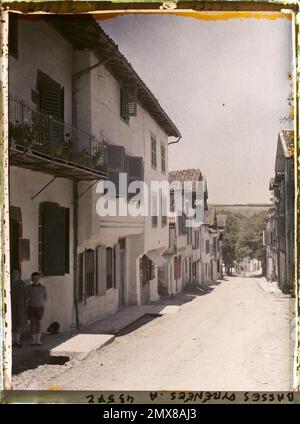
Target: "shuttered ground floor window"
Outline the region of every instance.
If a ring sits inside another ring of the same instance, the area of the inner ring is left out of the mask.
[[[45,276],[62,276],[69,272],[70,238],[70,229],[69,208],[65,208],[56,203],[48,202],[44,202],[40,204],[39,215],[39,244],[38,242],[39,268]]]
[[[98,246],[95,250],[91,249],[87,249],[83,252],[79,254],[78,261],[78,298],[79,302],[85,303],[87,298],[93,296],[101,296],[105,295],[108,289],[115,288],[117,284],[116,277],[120,275],[120,271],[116,267],[120,267],[119,255],[117,251],[119,249],[119,245],[117,245],[113,248],[104,246]]]
[[[176,279],[176,280],[181,278],[181,255],[174,257],[174,279]]]
[[[145,284],[149,281],[153,279],[154,279],[155,275],[154,268],[154,263],[145,255],[141,258],[140,259],[140,280],[141,284]]]

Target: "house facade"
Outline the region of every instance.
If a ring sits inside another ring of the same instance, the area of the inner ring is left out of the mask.
[[[164,260],[161,254],[169,245],[169,230],[166,217],[162,216],[160,205],[163,199],[156,198],[157,216],[133,216],[125,212],[134,194],[124,194],[118,185],[120,174],[126,174],[128,184],[144,180],[147,187],[154,181],[168,181],[168,137],[179,137],[180,133],[153,95],[112,41],[92,17],[62,17],[50,16],[32,21],[26,17],[13,17],[10,22],[9,86],[10,92],[9,112],[10,130],[10,191],[11,267],[21,267],[23,279],[28,280],[32,272],[41,271],[48,294],[44,323],[45,329],[52,321],[59,321],[62,331],[76,325],[89,323],[114,313],[120,307],[130,304],[138,304],[158,299],[158,269]],[[117,209],[115,214],[100,214],[98,206],[103,195],[98,184],[104,181],[115,183],[117,197],[112,196],[109,204]],[[153,200],[149,189],[149,204]]]
[[[277,281],[280,289],[286,293],[293,293],[295,288],[294,277],[294,265],[295,237],[294,233],[295,229],[295,207],[294,154],[294,132],[291,130],[284,130],[279,133],[275,163],[275,175],[270,184],[270,189],[273,195],[273,209],[267,218],[264,236],[264,241],[266,248],[266,274],[269,279]]]
[[[203,266],[202,262],[203,258],[203,235],[202,230],[204,221],[205,211],[207,208],[207,185],[205,177],[199,169],[187,169],[169,172],[170,194],[170,209],[171,209],[169,221],[169,246],[164,255],[168,261],[168,265],[164,274],[165,278],[161,283],[162,290],[169,294],[175,294],[182,291],[188,283],[197,285],[201,284],[201,278]],[[203,218],[195,225],[195,217],[190,217],[184,207],[184,203],[190,197],[193,209],[198,208],[199,216]],[[203,190],[200,203],[196,197],[198,184]],[[178,212],[181,208],[182,213]],[[177,201],[181,202],[180,206]]]

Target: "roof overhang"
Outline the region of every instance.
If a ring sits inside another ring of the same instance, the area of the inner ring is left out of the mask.
[[[158,101],[127,60],[123,54],[119,51],[118,47],[114,42],[104,31],[93,17],[85,14],[85,15],[60,16],[56,15],[47,15],[45,18],[52,26],[78,50],[89,49],[102,61],[110,60],[104,65],[114,77],[123,84],[136,84],[137,88],[138,100],[141,105],[152,117],[165,132],[170,137],[182,137],[178,129],[161,106]]]

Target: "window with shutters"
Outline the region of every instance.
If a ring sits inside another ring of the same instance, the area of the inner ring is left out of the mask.
[[[153,168],[156,168],[157,166],[157,142],[155,136],[151,135],[151,164]]]
[[[140,259],[140,274],[141,282],[143,285],[145,284],[149,281],[153,279],[154,279],[155,275],[154,268],[154,263],[145,255],[141,258]]]
[[[94,250],[90,249],[87,249],[85,253],[85,275],[86,289],[86,293],[87,297],[90,297],[95,295],[95,254]]]
[[[183,235],[186,234],[186,216],[183,214],[178,216],[178,233],[179,235]]]
[[[85,252],[83,252],[79,254],[78,261],[78,300],[79,302],[83,302],[84,300],[84,260]]]
[[[164,173],[166,172],[166,154],[165,145],[163,144],[161,144],[161,172]]]
[[[143,159],[142,157],[134,156],[127,156],[126,159],[127,174],[128,182],[128,186],[131,182],[138,181],[143,181],[144,179],[144,170]],[[132,198],[136,193],[129,193],[128,191],[128,199]]]
[[[60,207],[57,203],[45,202],[40,204],[39,235],[39,258],[40,268],[44,275],[49,276],[62,276],[69,272],[69,208]]]
[[[175,195],[174,191],[171,191],[170,194],[170,211],[173,212],[175,211]]]
[[[126,173],[126,158],[124,146],[112,145],[107,144],[105,149],[106,155],[106,163],[108,176],[108,180],[114,183],[116,190],[116,196],[119,197],[122,195],[122,191],[120,191],[119,182],[119,173]],[[127,191],[127,187],[123,188]]]
[[[18,18],[17,14],[11,13],[9,13],[9,31],[8,40],[9,54],[13,56],[17,59],[18,59]]]
[[[174,257],[174,279],[176,279],[176,280],[181,278],[181,255]]]
[[[120,94],[120,108],[121,116],[128,124],[129,122],[129,118],[137,115],[137,88],[136,84],[125,84],[121,87]]]
[[[166,226],[167,225],[168,209],[168,200],[167,196],[163,193],[161,193],[161,224],[162,226]]]
[[[37,75],[37,90],[39,98],[39,108],[40,112],[44,113],[57,120],[62,121],[64,120],[64,90],[62,86],[40,70],[38,70]]]
[[[209,240],[206,240],[206,248],[205,249],[207,255],[210,251],[210,245]]]
[[[106,285],[107,289],[113,288],[114,286],[114,267],[113,254],[113,250],[111,247],[107,247],[109,248],[106,248]]]
[[[151,194],[151,212],[152,226],[155,227],[157,226],[158,220],[158,196],[156,191],[154,189]]]

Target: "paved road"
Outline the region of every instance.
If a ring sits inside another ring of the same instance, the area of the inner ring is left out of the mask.
[[[13,382],[15,389],[47,389],[48,387],[75,390],[167,390],[250,390],[291,390],[292,350],[290,340],[290,326],[292,306],[292,300],[264,291],[256,278],[247,278],[227,277],[227,281],[223,281],[214,287],[210,293],[196,297],[190,302],[184,304],[176,314],[162,316],[149,321],[134,331],[116,338],[114,342],[80,362],[60,366],[46,365],[15,376]]]

